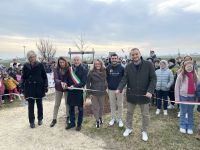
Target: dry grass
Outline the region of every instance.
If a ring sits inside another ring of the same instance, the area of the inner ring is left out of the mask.
[[[125,139],[122,135],[124,130],[124,128],[122,129],[118,128],[116,124],[114,127],[108,127],[107,123],[109,122],[110,116],[111,115],[106,115],[104,119],[106,123],[104,125],[101,129],[97,129],[95,128],[94,119],[90,117],[86,118],[84,123],[84,128],[83,132],[88,135],[92,137],[96,137],[97,136],[105,140],[107,144],[108,145],[104,148],[106,149],[121,149],[144,150],[158,150],[156,149],[163,150],[172,150],[176,149],[181,150],[198,150],[200,146],[200,142],[199,141],[195,139],[195,134],[193,135],[182,134],[179,132],[179,128],[177,114],[176,110],[173,110],[169,111],[169,115],[167,117],[162,115],[156,116],[155,113],[156,109],[155,108],[151,108],[151,119],[149,131],[149,141],[146,143],[141,140],[141,119],[140,110],[138,107],[135,111],[134,118],[134,130],[132,135],[126,138]],[[200,122],[200,117],[198,113],[195,110],[195,127],[197,127],[199,120]],[[194,133],[196,133],[197,132],[195,128]]]
[[[176,150],[198,150],[200,146],[200,142],[195,139],[195,135],[197,131],[195,127],[194,135],[184,135],[179,132],[178,119],[176,110],[170,110],[169,114],[166,118],[161,114],[158,116],[155,115],[156,108],[152,106],[150,112],[151,114],[151,119],[149,131],[149,141],[145,143],[141,139],[141,118],[140,111],[138,107],[135,111],[134,118],[134,129],[133,134],[126,138],[125,139],[122,135],[125,128],[119,129],[116,124],[114,127],[108,127],[108,123],[110,119],[110,114],[106,114],[104,117],[104,125],[99,129],[95,129],[95,120],[92,115],[88,116],[84,118],[83,128],[80,133],[73,130],[67,131],[64,128],[65,124],[64,107],[64,101],[62,103],[58,117],[58,124],[54,128],[50,128],[49,125],[52,119],[52,117],[54,102],[52,97],[49,97],[49,100],[44,100],[44,125],[33,130],[29,128],[28,124],[27,113],[27,106],[23,107],[18,106],[23,106],[21,101],[17,101],[10,106],[4,106],[0,111],[1,122],[0,123],[0,149],[27,149],[25,150],[34,149],[42,150],[45,149],[73,149],[77,150],[82,149],[95,149],[124,150],[128,149],[133,150]],[[200,120],[200,116],[195,110],[195,126],[196,128]],[[124,110],[124,119],[125,115],[126,110]]]

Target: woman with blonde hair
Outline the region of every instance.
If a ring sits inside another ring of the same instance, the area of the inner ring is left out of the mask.
[[[42,125],[43,115],[43,108],[42,99],[45,95],[46,92],[48,92],[48,81],[46,73],[44,67],[41,63],[37,61],[37,56],[35,52],[33,51],[29,51],[27,54],[27,56],[28,62],[24,64],[23,70],[22,73],[22,82],[21,80],[22,91],[25,97],[28,102],[28,113],[30,126],[31,128],[35,128],[35,121],[34,108],[35,102],[37,103],[38,113],[38,125]]]
[[[97,59],[98,60],[94,61],[93,69],[89,72],[86,87],[89,89],[96,90],[98,91],[90,91],[88,94],[90,95],[92,103],[92,108],[94,116],[96,120],[96,128],[99,128],[102,123],[103,125],[102,115],[103,117],[103,111],[105,96],[107,87],[106,74],[106,70],[104,66],[103,67],[103,63],[101,60]]]

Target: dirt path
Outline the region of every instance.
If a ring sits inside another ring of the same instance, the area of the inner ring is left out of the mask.
[[[37,124],[35,129],[31,129],[29,126],[27,114],[27,106],[3,109],[0,110],[0,150],[36,150],[34,149],[41,150],[54,150],[64,149],[71,150],[69,149],[75,150],[88,149],[95,150],[102,149],[107,145],[104,141],[98,137],[92,138],[86,135],[81,132],[78,132],[74,130],[66,131],[64,128],[65,124],[64,105],[64,99],[62,102],[58,115],[58,122],[54,128],[50,128],[49,125],[52,119],[52,114],[53,110],[54,102],[53,100],[49,101],[45,100],[43,104],[44,106],[44,116],[43,125],[38,127]]]

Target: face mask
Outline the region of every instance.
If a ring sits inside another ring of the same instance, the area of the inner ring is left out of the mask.
[[[185,66],[185,70],[188,72],[192,72],[193,70],[193,65],[192,64],[188,64]]]

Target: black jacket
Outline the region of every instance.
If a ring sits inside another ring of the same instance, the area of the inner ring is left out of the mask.
[[[141,64],[139,66],[138,71],[136,68],[134,64],[132,63],[131,63],[126,66],[124,76],[120,83],[118,87],[119,90],[122,90],[127,84],[127,101],[134,104],[145,104],[150,102],[150,99],[144,96],[147,92],[152,93],[153,95],[156,85],[156,76],[154,68],[152,64],[153,63],[151,63],[147,61],[141,60]]]
[[[25,63],[23,68],[22,79],[22,83],[21,83],[24,95],[25,95],[25,98],[29,97],[40,98],[44,97],[46,92],[48,91],[48,81],[46,73],[44,67],[41,63],[37,62],[36,62],[34,66],[30,66],[32,65],[29,63]]]
[[[69,87],[73,85],[76,88],[83,88],[85,86],[87,79],[87,70],[81,65],[77,66],[75,71],[75,66],[73,66],[74,71],[77,76],[80,80],[80,83],[78,84],[74,84],[74,83],[68,70],[67,70],[66,74],[66,78],[67,86]],[[68,90],[68,101],[67,101],[70,106],[83,106],[83,91],[81,90]]]

